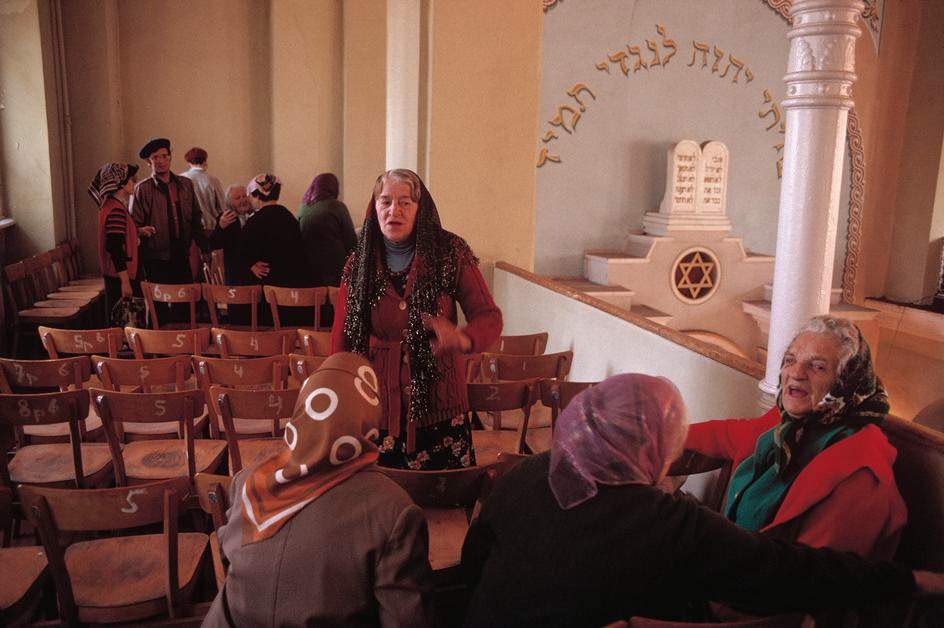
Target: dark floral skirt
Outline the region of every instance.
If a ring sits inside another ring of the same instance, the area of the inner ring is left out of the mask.
[[[406,429],[401,430],[401,436],[396,438],[383,431],[381,433],[381,444],[379,450],[379,464],[383,466],[416,470],[438,470],[470,467],[476,464],[471,432],[471,423],[462,415],[427,427],[417,427],[416,432],[416,449],[412,454],[407,454]]]

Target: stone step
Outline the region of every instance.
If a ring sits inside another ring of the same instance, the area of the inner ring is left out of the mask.
[[[621,285],[605,284],[601,284],[593,282],[581,277],[555,277],[554,280],[575,290],[589,295],[616,306],[626,309],[631,309],[634,295],[632,291]]]
[[[833,306],[840,304],[842,297],[842,288],[832,288],[830,296],[830,305]],[[764,283],[764,301],[772,302],[773,283]]]
[[[627,264],[648,264],[648,259],[624,251],[612,250],[590,250],[585,253],[584,260],[584,277],[593,283],[606,285],[610,284],[609,278],[611,265],[617,267]]]

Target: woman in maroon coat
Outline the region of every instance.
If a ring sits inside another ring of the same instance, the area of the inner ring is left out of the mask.
[[[497,339],[502,329],[501,313],[491,297],[471,249],[462,238],[443,229],[433,199],[417,175],[409,170],[391,170],[378,177],[357,246],[346,264],[340,288],[339,307],[332,331],[332,351],[351,351],[367,356],[378,374],[382,408],[380,465],[423,470],[467,467],[475,464],[470,425],[464,416],[468,408],[463,353],[482,351]],[[457,328],[457,302],[462,308],[467,324]]]

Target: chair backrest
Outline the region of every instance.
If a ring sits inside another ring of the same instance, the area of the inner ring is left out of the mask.
[[[210,275],[208,278],[209,283],[216,285],[223,285],[225,282],[225,258],[223,249],[216,249],[211,252]]]
[[[182,355],[159,358],[143,359],[122,359],[93,356],[92,363],[104,386],[113,391],[118,391],[125,387],[134,387],[134,392],[151,392],[151,386],[174,386],[175,390],[184,390],[192,375],[191,360],[189,356]]]
[[[489,383],[467,383],[469,406],[471,411],[482,412],[497,412],[515,410],[529,411],[539,398],[540,384],[539,380],[524,380],[520,381],[509,381]]]
[[[106,426],[106,434],[115,469],[116,485],[125,485],[127,481],[121,447],[123,436],[122,423],[128,421],[147,423],[154,423],[176,421],[181,424],[186,446],[188,476],[192,479],[195,473],[195,465],[193,425],[195,418],[201,416],[205,408],[205,398],[202,390],[192,390],[161,393],[147,393],[121,392],[90,388],[89,392],[99,414]]]
[[[60,276],[63,284],[79,278],[74,275],[68,258],[67,245],[61,244],[49,251],[52,260],[54,269]]]
[[[210,317],[213,327],[220,327],[220,318],[217,304],[236,305],[249,305],[251,313],[250,326],[253,331],[258,328],[258,310],[261,299],[261,286],[257,285],[241,286],[230,286],[205,283],[202,287],[203,298],[207,301]]]
[[[0,425],[6,425],[14,428],[13,433],[19,434],[24,425],[45,425],[59,423],[69,423],[69,428],[76,488],[81,488],[84,476],[81,446],[84,423],[89,411],[89,392],[83,389],[34,394],[0,394]],[[0,458],[0,479],[4,485],[11,485],[6,453],[13,445],[8,441],[10,430],[0,430],[0,451],[5,452]]]
[[[939,432],[944,432],[944,397],[929,404],[920,410],[915,416],[913,420],[916,424],[922,425]]]
[[[484,381],[517,380],[540,378],[548,378],[562,380],[566,379],[569,374],[573,356],[573,351],[562,352],[535,356],[506,355],[489,353],[483,353],[481,365],[482,374]]]
[[[299,341],[306,354],[310,356],[321,356],[325,357],[331,355],[331,332],[302,329],[297,330]]]
[[[706,490],[702,503],[709,508],[717,512],[721,511],[725,498],[734,463],[728,459],[710,457],[691,450],[684,450],[680,456],[674,461],[667,472],[667,476],[671,478],[679,478],[683,476],[696,475],[715,471],[719,471]]]
[[[259,331],[230,330],[218,328],[212,328],[212,336],[222,357],[229,358],[238,356],[251,357],[260,357],[276,355],[286,355],[294,351],[297,339],[297,335],[294,329]]]
[[[197,328],[197,311],[196,304],[200,301],[202,293],[201,284],[197,283],[187,284],[160,284],[141,281],[141,289],[144,296],[149,317],[151,321],[152,328],[156,330],[160,329],[155,306],[155,302],[170,303],[188,303],[189,307],[190,329]]]
[[[813,619],[802,613],[780,615],[726,622],[698,623],[679,621],[670,621],[646,618],[637,616],[630,619],[628,623],[624,621],[609,624],[606,628],[696,628],[700,626],[714,628],[800,628],[813,625]]]
[[[270,389],[284,389],[287,383],[289,366],[289,358],[283,355],[276,355],[256,358],[225,358],[193,357],[194,370],[201,388],[209,392],[210,386],[216,385],[234,388],[263,387]]]
[[[549,335],[547,331],[533,334],[510,336],[502,336],[486,350],[487,352],[500,354],[513,355],[530,355],[532,356],[541,355],[545,352]]]
[[[38,330],[42,343],[50,358],[59,358],[60,354],[73,355],[107,355],[111,357],[117,357],[124,341],[124,329],[117,327],[111,328],[84,330],[62,329],[40,326]]]
[[[57,359],[43,360],[21,360],[0,358],[0,393],[25,392],[36,392],[30,389],[53,389],[66,390],[71,388],[78,389],[89,380],[91,369],[88,356],[80,356]]]
[[[24,268],[29,280],[32,284],[34,293],[37,298],[41,298],[45,295],[56,291],[60,285],[53,272],[52,265],[52,261],[48,252],[38,254],[23,260]]]
[[[234,419],[267,420],[272,422],[271,435],[276,436],[281,432],[280,419],[291,418],[300,389],[277,390],[273,391],[244,390],[212,386],[210,390],[210,396],[225,427],[225,434],[231,459],[231,472],[234,474],[243,468],[239,445],[236,442],[241,438]]]
[[[377,469],[392,479],[406,491],[417,505],[424,507],[472,507],[479,498],[488,479],[489,468],[482,466],[436,471],[418,471],[377,466]]]
[[[45,295],[36,295],[33,283],[29,280],[24,262],[21,261],[4,267],[5,289],[8,299],[13,306],[14,312],[20,310],[28,308],[40,297]]]
[[[545,379],[540,382],[540,398],[543,405],[551,409],[552,427],[556,425],[556,421],[560,413],[571,401],[578,393],[592,386],[598,382],[571,382],[554,379]]]
[[[203,511],[211,516],[214,526],[217,530],[227,522],[225,514],[229,506],[227,498],[233,477],[206,473],[196,473],[194,480],[194,486],[200,507]]]
[[[131,488],[126,487],[79,491],[23,486],[20,490],[24,508],[40,535],[56,586],[60,616],[70,625],[79,625],[79,614],[66,564],[61,532],[91,532],[107,530],[123,530],[163,522],[164,534],[164,572],[167,612],[173,617],[179,597],[178,550],[177,518],[183,502],[190,492],[188,478],[175,478],[141,485]]]
[[[882,429],[897,452],[894,468],[896,483],[908,509],[908,518],[894,559],[916,569],[944,570],[944,435],[921,425],[917,425],[889,415],[882,423]]]
[[[265,285],[263,288],[264,296],[270,307],[274,326],[277,330],[281,328],[278,306],[299,307],[312,307],[312,325],[315,329],[320,327],[321,306],[326,303],[327,295],[327,289],[323,287],[299,288],[293,288]]]
[[[327,358],[323,356],[312,356],[293,353],[289,355],[290,368],[292,372],[301,383],[308,378]]]
[[[67,242],[70,248],[70,257],[74,266],[76,277],[81,276],[84,271],[80,243],[76,237]]]
[[[136,358],[143,359],[149,354],[154,355],[203,355],[207,350],[210,343],[210,328],[200,328],[188,330],[151,330],[140,328],[126,327],[125,332],[129,345],[133,351]]]

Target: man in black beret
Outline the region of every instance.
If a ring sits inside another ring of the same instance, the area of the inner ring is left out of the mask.
[[[139,152],[139,156],[151,165],[151,176],[139,182],[135,187],[131,213],[142,239],[140,254],[147,280],[153,283],[183,284],[194,282],[194,272],[191,266],[191,247],[194,242],[202,249],[207,250],[207,241],[202,225],[202,216],[192,183],[189,179],[175,175],[170,169],[171,159],[170,141],[165,138],[154,138],[147,142]],[[189,310],[183,303],[182,307],[159,310],[159,322],[186,320]]]

